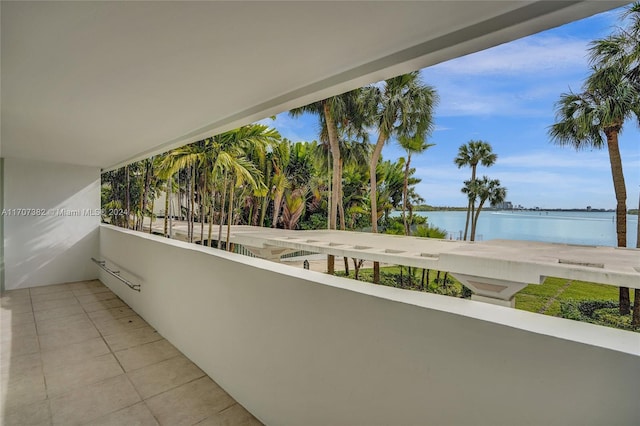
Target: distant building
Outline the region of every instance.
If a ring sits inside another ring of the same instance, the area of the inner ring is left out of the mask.
[[[504,201],[504,202],[499,203],[494,206],[493,207],[500,210],[513,210],[513,206],[512,202],[508,201]]]
[[[591,211],[592,209],[592,207],[591,206],[587,206],[586,209],[587,211]]]

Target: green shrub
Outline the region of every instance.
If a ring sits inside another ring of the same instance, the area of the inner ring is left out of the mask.
[[[617,302],[609,300],[567,300],[560,303],[560,316],[564,318],[605,326],[634,331],[640,331],[639,327],[632,327],[631,323],[632,315],[620,315]]]
[[[440,228],[427,225],[421,225],[417,226],[413,235],[418,237],[422,237],[435,238],[444,239],[447,235],[446,230]]]

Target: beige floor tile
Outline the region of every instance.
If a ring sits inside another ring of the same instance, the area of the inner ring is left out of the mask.
[[[41,311],[54,309],[74,305],[78,305],[79,303],[75,297],[70,298],[58,299],[51,300],[35,303],[34,302],[32,306],[34,311]]]
[[[34,312],[34,314],[36,321],[46,321],[50,320],[84,313],[83,307],[79,304],[72,304],[74,305],[65,306],[57,308],[47,310],[39,311]]]
[[[75,327],[71,329],[59,331],[40,336],[39,337],[40,346],[43,351],[47,351],[56,349],[76,343],[83,342],[90,339],[96,338],[100,336],[97,330],[94,326],[88,327],[82,326],[84,327]]]
[[[10,325],[31,323],[35,321],[32,311],[18,312],[13,310],[9,311],[3,311],[1,315],[2,315],[2,322],[0,325],[4,328]]]
[[[166,340],[162,339],[155,342],[149,343],[120,351],[114,353],[125,371],[130,371],[157,363],[174,357],[181,354],[178,350]]]
[[[3,344],[10,340],[14,338],[22,337],[37,336],[35,323],[26,323],[28,324],[15,325],[8,327],[3,326],[0,332],[0,344]]]
[[[88,312],[88,316],[94,321],[104,320],[109,319],[117,319],[125,317],[137,315],[133,310],[128,307],[124,306],[110,309]]]
[[[85,305],[105,300],[116,299],[117,297],[114,292],[108,291],[104,292],[85,295],[81,296],[77,296],[78,301],[83,305]]]
[[[33,308],[31,305],[31,301],[27,302],[19,303],[12,304],[11,306],[3,306],[0,310],[0,318],[4,319],[5,317],[9,317],[13,315],[26,313],[33,312]]]
[[[14,310],[21,305],[31,305],[31,298],[28,296],[4,296],[0,301],[0,308],[10,310]]]
[[[51,425],[51,417],[49,403],[48,399],[32,403],[13,407],[0,414],[4,426],[40,426]]]
[[[103,300],[98,302],[85,304],[82,305],[84,309],[87,313],[115,308],[122,307],[126,307],[126,304],[119,299],[112,299],[108,300]]]
[[[75,288],[72,290],[74,295],[77,296],[82,296],[94,294],[98,293],[109,292],[111,291],[108,287],[104,286],[95,286],[93,287],[89,287]]]
[[[103,336],[125,332],[143,327],[148,327],[148,324],[140,317],[136,315],[132,316],[116,319],[111,319],[93,320],[96,327]]]
[[[70,290],[69,284],[57,284],[55,285],[50,285],[37,287],[33,287],[29,288],[31,296],[48,294],[62,291],[66,291]]]
[[[44,368],[50,369],[76,363],[83,360],[97,357],[103,355],[107,354],[111,352],[102,338],[94,338],[85,341],[68,345],[49,351],[42,351],[41,356]]]
[[[214,382],[207,376],[201,378],[153,397],[145,401],[147,405],[161,424],[175,426],[192,425],[222,411],[236,402]]]
[[[162,337],[157,331],[150,327],[144,327],[122,333],[115,334],[103,337],[113,352],[156,341],[162,339]]]
[[[32,295],[30,300],[34,303],[38,303],[45,302],[51,300],[63,299],[70,298],[75,298],[75,296],[71,290],[57,291],[59,292],[48,293],[37,295]]]
[[[24,336],[20,337],[13,337],[7,341],[3,341],[0,347],[0,358],[11,358],[33,353],[37,353],[39,349],[38,339],[37,336]]]
[[[6,323],[10,323],[31,322],[34,318],[34,314],[31,308],[30,302],[28,305],[18,305],[12,308],[3,308],[0,312],[0,318],[1,322],[0,325],[6,325]],[[25,309],[19,309],[24,306]]]
[[[41,372],[42,370],[42,363],[40,354],[38,352],[11,358],[4,358],[0,359],[0,376],[3,380],[3,382],[7,379],[14,377],[19,377],[34,371]]]
[[[142,397],[145,399],[181,385],[201,377],[206,374],[201,370],[187,358],[180,354],[179,356],[145,367],[129,372],[128,375],[131,381]]]
[[[0,330],[10,329],[15,326],[25,324],[30,324],[35,322],[33,312],[28,312],[22,313],[15,313],[11,312],[7,314],[3,314],[1,319],[0,326]]]
[[[46,382],[47,392],[50,398],[83,386],[103,381],[106,379],[120,375],[123,371],[116,359],[112,354],[108,354],[97,357],[86,359],[75,363],[51,368],[48,363],[44,371]]]
[[[5,377],[3,377],[0,386],[0,398],[6,407],[15,407],[46,399],[46,394],[44,377],[41,369],[34,370],[18,375],[9,374]]]
[[[82,281],[71,283],[68,284],[69,288],[73,290],[88,288],[108,288],[103,283],[98,280],[91,280],[87,281]]]
[[[47,326],[71,325],[75,323],[88,323],[92,324],[87,314],[83,310],[79,312],[71,315],[61,316],[56,318],[38,319],[36,320],[38,327],[43,329]],[[34,311],[34,317],[39,314]],[[37,311],[40,312],[48,312],[46,311]]]
[[[146,405],[142,402],[110,414],[90,422],[91,426],[154,426],[159,425]]]
[[[124,374],[104,381],[80,388],[50,400],[53,420],[53,425],[68,425],[88,422],[137,403],[140,399],[137,393]]]
[[[236,403],[217,414],[213,415],[198,423],[197,426],[260,426],[263,424],[259,421],[241,405]]]
[[[258,421],[166,340],[98,280],[21,290],[2,295],[3,306],[0,310],[0,401],[0,423],[8,425],[81,424],[110,425],[191,425],[199,422],[203,425],[260,425]],[[142,403],[141,395],[148,400]]]
[[[95,327],[91,321],[85,313],[72,315],[48,320],[38,321],[37,324],[37,328],[38,334],[42,336],[63,331],[72,331]]]
[[[1,299],[13,297],[21,297],[19,296],[26,297],[24,296],[29,297],[30,293],[29,288],[26,288],[22,289],[8,290],[6,291],[1,293],[0,296]]]

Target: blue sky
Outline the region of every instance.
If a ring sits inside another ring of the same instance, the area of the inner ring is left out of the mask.
[[[554,121],[554,105],[561,93],[570,90],[579,91],[583,80],[589,73],[587,48],[590,41],[607,35],[618,21],[622,9],[618,9],[421,70],[422,81],[435,87],[440,97],[435,117],[436,129],[428,141],[437,145],[411,160],[421,181],[416,190],[429,204],[439,206],[465,206],[467,201],[460,191],[463,181],[470,176],[470,169],[457,169],[453,162],[459,146],[474,138],[488,141],[499,158],[492,168],[480,168],[478,173],[499,179],[508,190],[507,200],[526,207],[555,208],[599,208],[614,209],[616,205],[607,151],[580,151],[551,144],[546,130]],[[640,187],[640,131],[636,123],[628,121],[619,139],[628,194],[628,208],[637,207]],[[317,118],[307,115],[293,119],[283,112],[274,120],[266,119],[261,122],[276,128],[283,136],[295,141],[311,141],[318,138]],[[393,139],[383,150],[384,159],[395,159],[405,154]]]

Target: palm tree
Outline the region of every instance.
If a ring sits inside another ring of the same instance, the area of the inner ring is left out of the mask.
[[[337,211],[339,192],[335,189],[340,187],[341,177],[339,173],[340,155],[338,136],[338,123],[339,117],[343,116],[345,108],[344,100],[341,96],[334,96],[299,108],[291,109],[290,115],[296,117],[306,113],[317,115],[319,119],[321,128],[321,140],[326,140],[330,148],[330,152],[332,157],[332,191],[330,201],[331,208],[329,214],[329,229],[336,229],[337,219]]]
[[[581,93],[563,93],[556,105],[556,123],[550,127],[549,134],[553,142],[561,146],[570,146],[577,150],[586,149],[608,149],[615,195],[617,200],[616,217],[617,246],[626,247],[626,190],[618,139],[625,122],[633,116],[640,117],[640,99],[637,88],[629,81],[621,64],[613,64],[602,68],[594,68],[592,73],[585,82]],[[628,288],[620,287],[620,314],[629,314],[630,305]]]
[[[320,122],[320,142],[325,141],[329,144],[332,160],[332,182],[330,186],[331,196],[329,206],[329,229],[337,229],[338,210],[341,203],[342,187],[340,141],[340,135],[352,136],[354,133],[366,139],[367,135],[365,128],[371,115],[367,113],[363,101],[366,97],[362,95],[366,89],[360,88],[289,111],[292,116],[298,116],[306,112],[317,115]],[[334,255],[328,255],[328,272],[332,275],[334,268]]]
[[[218,153],[216,159],[216,166],[225,177],[225,184],[229,183],[229,199],[227,213],[227,224],[226,247],[228,251],[232,248],[229,243],[230,235],[230,227],[233,221],[233,209],[235,190],[247,183],[257,196],[266,196],[267,190],[263,180],[263,175],[254,163],[247,159],[245,155],[248,150],[255,149],[256,145],[261,146],[266,149],[267,146],[275,146],[280,140],[280,134],[275,130],[259,124],[252,124],[217,135],[212,138],[218,146]],[[221,248],[221,231],[224,218],[219,225],[218,247]],[[223,191],[227,192],[226,186]],[[223,204],[225,198],[223,194]]]
[[[612,34],[607,37],[592,42],[590,50],[591,62],[599,68],[620,66],[625,77],[636,90],[640,92],[640,2],[635,2],[627,8],[623,14],[622,18],[629,18],[627,28],[619,28]],[[634,305],[632,325],[640,326],[640,289],[634,289]],[[620,288],[621,312],[627,309],[622,307],[629,300],[628,289]],[[640,227],[639,225],[637,245],[640,249]]]
[[[196,195],[196,168],[198,164],[202,162],[203,155],[206,151],[207,142],[201,141],[180,147],[171,151],[164,157],[160,167],[163,171],[163,175],[170,176],[181,170],[186,170],[188,179],[187,188],[188,195],[187,206],[187,237],[191,243],[193,239],[194,209]]]
[[[398,161],[392,162],[388,160],[380,162],[377,169],[377,181],[380,182],[379,187],[379,191],[376,193],[377,197],[377,210],[376,215],[378,219],[384,217],[385,222],[388,223],[390,214],[392,210],[396,209],[401,205],[403,193],[404,173],[404,166],[405,160],[401,157]]]
[[[465,188],[469,193],[473,193],[475,198],[479,199],[479,204],[472,220],[470,241],[475,241],[476,232],[478,219],[481,211],[486,201],[489,201],[490,205],[496,205],[505,201],[507,188],[502,187],[499,179],[490,179],[486,176],[483,176],[483,178],[465,182]]]
[[[393,136],[406,136],[424,133],[428,133],[433,127],[433,118],[434,108],[438,101],[438,97],[433,87],[421,83],[418,70],[386,80],[383,89],[376,87],[372,88],[373,95],[365,92],[368,97],[375,100],[377,108],[374,114],[378,135],[372,154],[370,164],[370,189],[372,232],[378,233],[377,220],[377,181],[376,172],[383,146]],[[364,105],[371,105],[372,101],[366,101]]]
[[[271,194],[273,198],[273,210],[272,227],[276,229],[281,215],[281,210],[286,189],[290,187],[290,183],[287,177],[286,170],[290,161],[291,157],[290,142],[286,139],[274,145],[272,160],[272,166],[273,174],[271,180]]]
[[[590,52],[591,60],[592,64],[600,68],[615,65],[620,65],[625,71],[625,75],[636,88],[640,88],[640,2],[635,2],[626,9],[622,15],[622,19],[628,18],[629,22],[626,28],[617,28],[614,33],[602,39],[598,39],[591,43]]]
[[[470,140],[469,142],[460,146],[458,151],[458,155],[455,157],[454,162],[458,168],[466,166],[470,166],[472,171],[470,182],[476,181],[476,172],[478,164],[488,167],[492,166],[497,161],[497,155],[493,153],[491,145],[487,142],[480,140]],[[474,216],[475,202],[474,191],[467,192],[469,196],[464,235],[463,239],[467,240],[468,232]]]
[[[291,191],[286,194],[283,208],[282,221],[285,229],[295,229],[300,219],[304,213],[306,198],[308,190],[306,187],[300,187]]]
[[[419,154],[425,151],[435,145],[426,143],[424,134],[418,134],[412,137],[406,136],[399,136],[398,141],[400,145],[407,153],[407,159],[405,165],[403,192],[402,215],[405,231],[405,235],[410,235],[410,227],[406,216],[406,212],[408,204],[408,192],[411,157],[414,154]]]
[[[244,182],[248,182],[252,188],[264,192],[264,184],[255,178],[261,177],[254,164],[245,158],[245,150],[249,147],[264,146],[275,143],[280,137],[279,133],[275,130],[259,124],[252,124],[179,148],[168,153],[161,166],[164,171],[170,175],[186,167],[192,177],[190,194],[191,204],[189,221],[193,222],[193,205],[195,201],[195,178],[197,169],[201,176],[199,192],[201,201],[205,193],[210,193],[209,201],[214,202],[213,182],[224,176],[223,198],[221,210],[223,210],[228,183],[240,185]],[[220,248],[222,219],[219,225],[219,246]],[[193,226],[191,226],[190,240],[193,238]],[[211,240],[211,225],[209,226],[209,240]],[[229,189],[229,193],[233,197],[234,191]],[[233,204],[230,199],[229,207]]]

